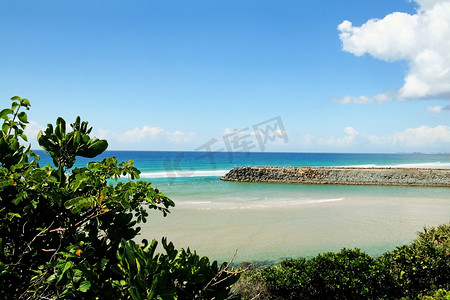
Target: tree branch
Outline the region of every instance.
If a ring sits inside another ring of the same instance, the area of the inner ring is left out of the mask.
[[[245,269],[233,271],[229,271],[230,267],[236,256],[238,251],[238,249],[237,248],[232,258],[225,268],[222,268],[211,280],[203,289],[203,291],[206,291],[210,286],[214,286],[219,284],[234,276],[242,273],[247,271],[251,266],[251,264],[248,265]],[[223,278],[219,280],[218,280],[223,274],[228,274]]]

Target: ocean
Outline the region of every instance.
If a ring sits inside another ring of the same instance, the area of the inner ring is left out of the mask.
[[[190,248],[215,260],[229,261],[237,250],[235,262],[251,261],[278,262],[284,258],[309,257],[328,251],[338,251],[343,248],[359,248],[372,255],[376,256],[412,241],[424,226],[434,226],[450,221],[450,189],[439,187],[311,185],[225,182],[219,178],[235,166],[334,166],[379,167],[450,168],[450,154],[367,154],[335,153],[280,153],[258,152],[198,152],[132,151],[107,151],[96,159],[114,155],[119,161],[134,160],[135,166],[141,170],[141,180],[149,181],[177,204],[165,218],[156,211],[151,212],[147,223],[140,225],[142,229],[138,240],[168,238],[178,248]],[[50,159],[38,151],[42,158],[40,165],[50,163]],[[85,165],[90,159],[78,159],[77,166]]]

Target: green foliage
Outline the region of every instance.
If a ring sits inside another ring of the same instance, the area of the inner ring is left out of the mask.
[[[69,125],[72,129],[72,131],[66,134],[66,121],[62,118],[57,118],[55,130],[52,124],[48,124],[44,134],[41,130],[38,135],[38,141],[40,145],[53,159],[54,164],[58,167],[71,168],[75,162],[77,156],[92,158],[97,156],[105,151],[108,145],[106,140],[92,139],[88,136],[92,130],[92,127],[88,128],[88,122],[81,122],[80,117],[77,117],[74,123]]]
[[[77,156],[92,158],[97,156],[105,151],[108,145],[107,140],[91,139],[89,135],[92,130],[92,127],[88,128],[88,122],[81,122],[80,117],[77,117],[74,123],[69,125],[73,130],[67,133],[66,132],[66,121],[62,118],[58,118],[56,122],[56,126],[54,129],[52,124],[48,124],[47,128],[44,132],[40,131],[37,138],[40,145],[53,160],[54,165],[57,167],[57,175],[59,180],[63,182],[65,178],[65,172],[74,165]]]
[[[234,284],[232,288],[233,294],[243,299],[257,299],[261,300],[268,299],[276,299],[273,290],[277,288],[276,286],[272,286],[272,290],[269,290],[267,284],[260,271],[258,271],[258,267],[254,268],[252,265],[252,268],[246,272],[242,273],[238,281]]]
[[[283,261],[279,267],[267,268],[260,271],[261,275],[272,295],[276,299],[372,299],[378,292],[381,287],[373,274],[380,273],[375,267],[373,258],[357,249],[352,250],[348,249],[344,249],[337,253],[329,253],[321,254],[311,259],[307,260],[303,258],[287,260]]]
[[[50,123],[46,130],[38,135],[38,142],[52,158],[54,165],[40,166],[38,156],[20,143],[19,139],[27,140],[24,131],[28,117],[20,108],[30,109],[30,101],[13,96],[11,108],[2,110],[0,114],[3,123],[0,135],[0,296],[7,299],[28,298],[61,298],[65,299],[92,298],[108,299],[115,298],[149,299],[158,298],[170,299],[183,298],[184,293],[200,297],[217,293],[224,296],[228,291],[228,286],[236,280],[237,274],[223,277],[227,271],[189,251],[175,250],[172,244],[162,240],[167,254],[154,254],[156,241],[143,247],[133,242],[140,230],[136,225],[147,221],[148,210],[159,210],[165,217],[174,203],[149,182],[139,181],[140,171],[134,167],[132,161],[119,163],[115,157],[90,162],[84,167],[73,167],[78,156],[92,158],[102,153],[107,148],[107,141],[89,137],[92,129],[78,117],[70,126],[72,131],[66,132],[66,122],[59,117],[54,128]],[[221,283],[208,284],[216,277],[222,279]],[[117,181],[122,176],[127,176],[129,181]]]
[[[371,299],[375,298],[381,288],[378,281],[381,272],[374,264],[374,259],[370,256],[362,252],[358,249],[352,250],[344,249],[337,253],[326,253],[315,257],[309,261],[310,275],[309,280],[310,290],[309,294],[314,298],[318,297],[320,298],[324,296],[329,299],[361,299],[359,298]]]
[[[450,246],[450,223],[436,228],[425,228],[423,232],[419,233],[418,238],[410,245],[400,247],[393,251],[386,253],[377,260],[384,268],[389,270],[396,286],[397,290],[401,291],[401,295],[414,298],[440,288],[450,289],[450,253],[448,250]]]
[[[285,260],[279,266],[263,268],[244,275],[235,288],[235,293],[240,294],[243,299],[251,299],[259,294],[258,299],[413,299],[421,298],[426,299],[448,299],[449,293],[445,291],[450,289],[450,224],[446,224],[433,228],[426,228],[411,245],[402,246],[375,259],[357,249],[353,250],[344,249],[337,253],[327,253],[318,255],[308,260],[304,258]]]
[[[425,296],[419,299],[426,300],[450,300],[450,292],[447,291],[443,289],[440,289],[436,291],[431,295],[429,296]]]
[[[138,300],[148,297],[152,298],[157,296],[163,299],[172,299],[176,298],[183,299],[224,299],[228,297],[229,291],[229,287],[236,282],[239,277],[233,272],[229,272],[229,267],[225,262],[220,268],[216,261],[211,264],[207,257],[201,257],[187,249],[176,250],[172,244],[163,239],[162,243],[166,253],[154,255],[157,244],[154,240],[143,248],[137,245],[132,241],[122,241],[122,246],[118,253],[119,261],[117,268],[117,272],[122,277],[115,282],[123,288],[127,290],[133,299]]]
[[[24,130],[28,121],[25,112],[19,112],[22,107],[28,110],[30,107],[30,102],[26,99],[25,99],[16,96],[11,98],[12,104],[10,109],[7,108],[0,111],[0,118],[3,122],[0,133],[0,163],[3,167],[8,168],[15,165],[20,165],[20,163],[24,163],[28,158],[26,154],[29,148],[25,149],[20,143],[19,138],[27,141],[27,137],[24,133]],[[30,155],[35,156],[32,152],[29,152]],[[0,188],[4,183],[0,183]]]
[[[425,227],[423,232],[419,232],[416,240],[415,241],[415,245],[432,245],[442,254],[448,256],[450,255],[450,224],[442,224],[436,227],[426,228]]]

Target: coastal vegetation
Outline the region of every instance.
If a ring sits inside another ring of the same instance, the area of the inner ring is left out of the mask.
[[[138,225],[147,221],[150,211],[155,210],[166,216],[174,205],[173,201],[148,182],[138,180],[140,171],[133,166],[133,161],[119,162],[113,157],[89,162],[85,167],[74,167],[77,157],[93,158],[105,151],[108,145],[107,141],[89,137],[92,129],[78,117],[68,128],[64,119],[58,117],[55,128],[51,123],[38,136],[39,144],[53,160],[53,165],[40,166],[39,156],[20,143],[28,139],[24,133],[28,120],[26,112],[30,107],[30,101],[16,96],[12,98],[11,107],[1,110],[0,117],[2,124],[0,135],[0,299],[195,299],[225,298],[231,293],[229,288],[239,277],[238,272],[231,271],[228,263],[218,264],[187,249],[177,250],[171,242],[162,239],[163,253],[156,253],[157,240],[136,242],[140,229]],[[118,180],[125,176],[129,180]]]

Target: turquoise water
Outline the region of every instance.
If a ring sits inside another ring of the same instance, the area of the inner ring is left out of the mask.
[[[141,238],[151,239],[166,236],[178,247],[190,247],[199,253],[215,259],[228,261],[238,249],[236,261],[277,261],[287,257],[312,256],[322,252],[358,247],[372,255],[379,255],[398,246],[409,243],[424,226],[433,226],[450,221],[450,188],[317,185],[222,182],[219,177],[235,166],[262,165],[285,166],[330,166],[450,168],[450,156],[446,154],[356,154],[300,153],[148,152],[110,151],[101,156],[116,156],[119,161],[132,159],[142,172],[141,179],[150,181],[177,204],[166,219],[154,212],[147,223],[142,226]],[[78,165],[86,164],[87,160],[77,160]],[[51,162],[44,156],[42,163]]]
[[[200,152],[142,151],[107,151],[97,158],[115,156],[120,161],[133,160],[138,168],[143,172],[144,177],[154,178],[177,175],[179,177],[189,176],[215,175],[211,172],[224,172],[236,166],[255,166],[262,165],[285,166],[377,166],[433,167],[438,168],[450,168],[450,154],[379,154],[325,153],[281,153],[259,152]],[[78,158],[77,165],[84,165],[89,159]],[[45,164],[51,162],[45,155],[41,155]],[[39,154],[43,154],[43,151],[35,151]],[[203,170],[211,173],[202,173]]]

